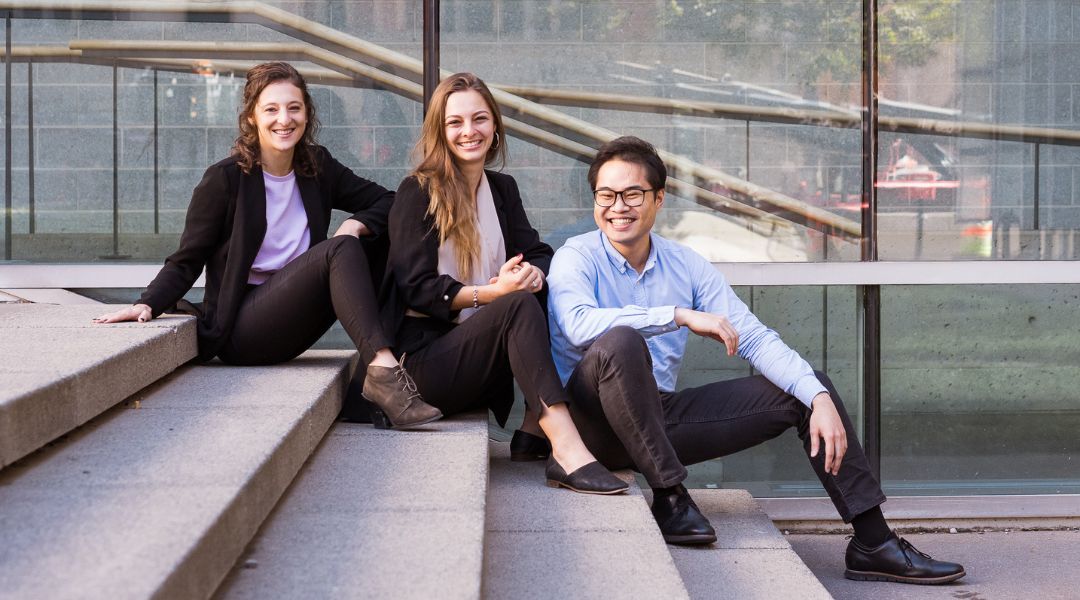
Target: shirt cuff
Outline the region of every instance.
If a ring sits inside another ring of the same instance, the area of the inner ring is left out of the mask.
[[[675,331],[679,329],[675,322],[675,305],[670,306],[652,307],[647,309],[647,314],[648,324],[658,333],[665,333]]]
[[[792,394],[794,396],[808,407],[812,407],[812,401],[819,393],[828,391],[813,374],[801,377],[794,387]]]

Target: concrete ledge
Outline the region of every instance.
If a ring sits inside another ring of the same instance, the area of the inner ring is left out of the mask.
[[[621,474],[632,483],[628,494],[613,496],[586,495],[544,486],[544,462],[510,463],[508,443],[491,442],[491,478],[488,496],[487,529],[483,597],[488,598],[687,598],[687,593],[639,489],[628,472]]]
[[[140,402],[127,402],[86,425],[61,442],[32,455],[0,474],[0,588],[5,596],[17,598],[206,598],[215,590],[336,417],[356,352],[309,352],[294,361],[276,367],[230,367],[218,364],[185,367],[132,399]]]
[[[739,598],[771,600],[775,598],[828,599],[833,598],[794,551],[790,545],[748,493],[743,490],[691,490],[694,500],[716,530],[718,539],[715,544],[703,547],[667,546],[692,598]]]
[[[112,309],[106,305],[82,305],[60,306],[26,303],[0,304],[0,377],[4,382],[0,397],[0,467],[6,466],[86,422],[195,357],[197,350],[194,318],[181,316],[165,316],[148,323],[94,325],[90,319]]]
[[[336,423],[216,595],[222,599],[308,598],[478,598],[484,549],[484,519],[488,458],[486,414],[472,413],[424,426],[422,431],[395,432],[375,430],[369,425]]]

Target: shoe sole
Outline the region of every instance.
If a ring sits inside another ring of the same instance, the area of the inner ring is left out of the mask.
[[[553,488],[557,488],[562,487],[578,493],[600,495],[614,495],[626,492],[629,488],[629,486],[609,491],[595,491],[579,489],[565,483],[552,480],[546,480],[546,486]]]
[[[398,425],[396,424],[392,425],[392,429],[397,430],[405,430],[409,429],[434,422],[441,419],[445,416],[441,413],[436,416],[416,422],[406,424],[402,424]]]
[[[427,424],[442,419],[445,415],[440,411],[433,417],[419,421],[405,424],[394,424],[381,408],[361,393],[361,397],[372,405],[370,410],[371,422],[374,428],[384,430],[390,429],[397,430],[403,430]]]
[[[845,570],[845,578],[857,581],[875,581],[892,582],[923,585],[937,585],[947,583],[958,580],[966,575],[965,571],[955,574],[940,577],[930,578],[923,578],[899,576],[880,572],[872,572]]]
[[[717,539],[715,535],[701,534],[695,534],[691,535],[663,535],[663,538],[666,543],[674,545],[706,545],[715,543]]]

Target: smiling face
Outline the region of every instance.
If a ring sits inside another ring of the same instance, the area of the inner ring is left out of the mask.
[[[495,131],[495,125],[490,108],[480,93],[475,90],[469,89],[450,94],[447,98],[445,107],[444,132],[447,144],[460,168],[469,165],[484,164],[488,151],[492,144]]]
[[[281,162],[290,165],[295,147],[303,135],[307,124],[307,108],[304,102],[302,91],[295,85],[287,81],[279,81],[266,86],[260,94],[249,119],[256,127],[258,131],[261,160],[264,164],[273,164]]]
[[[635,207],[627,206],[621,195],[612,207],[602,207],[594,204],[594,219],[597,225],[609,240],[615,249],[636,267],[647,258],[649,250],[649,236],[664,198],[664,189],[647,192],[642,205]],[[596,178],[596,190],[605,189],[620,192],[630,189],[648,190],[652,188],[647,179],[646,170],[642,165],[617,159],[613,159],[600,166]]]

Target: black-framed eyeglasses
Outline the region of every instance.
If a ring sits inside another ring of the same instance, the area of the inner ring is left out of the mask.
[[[650,189],[630,188],[618,191],[605,188],[601,188],[593,191],[594,201],[598,206],[607,208],[613,206],[617,201],[621,197],[625,205],[629,207],[636,207],[642,205],[648,192],[652,192],[656,189]]]

